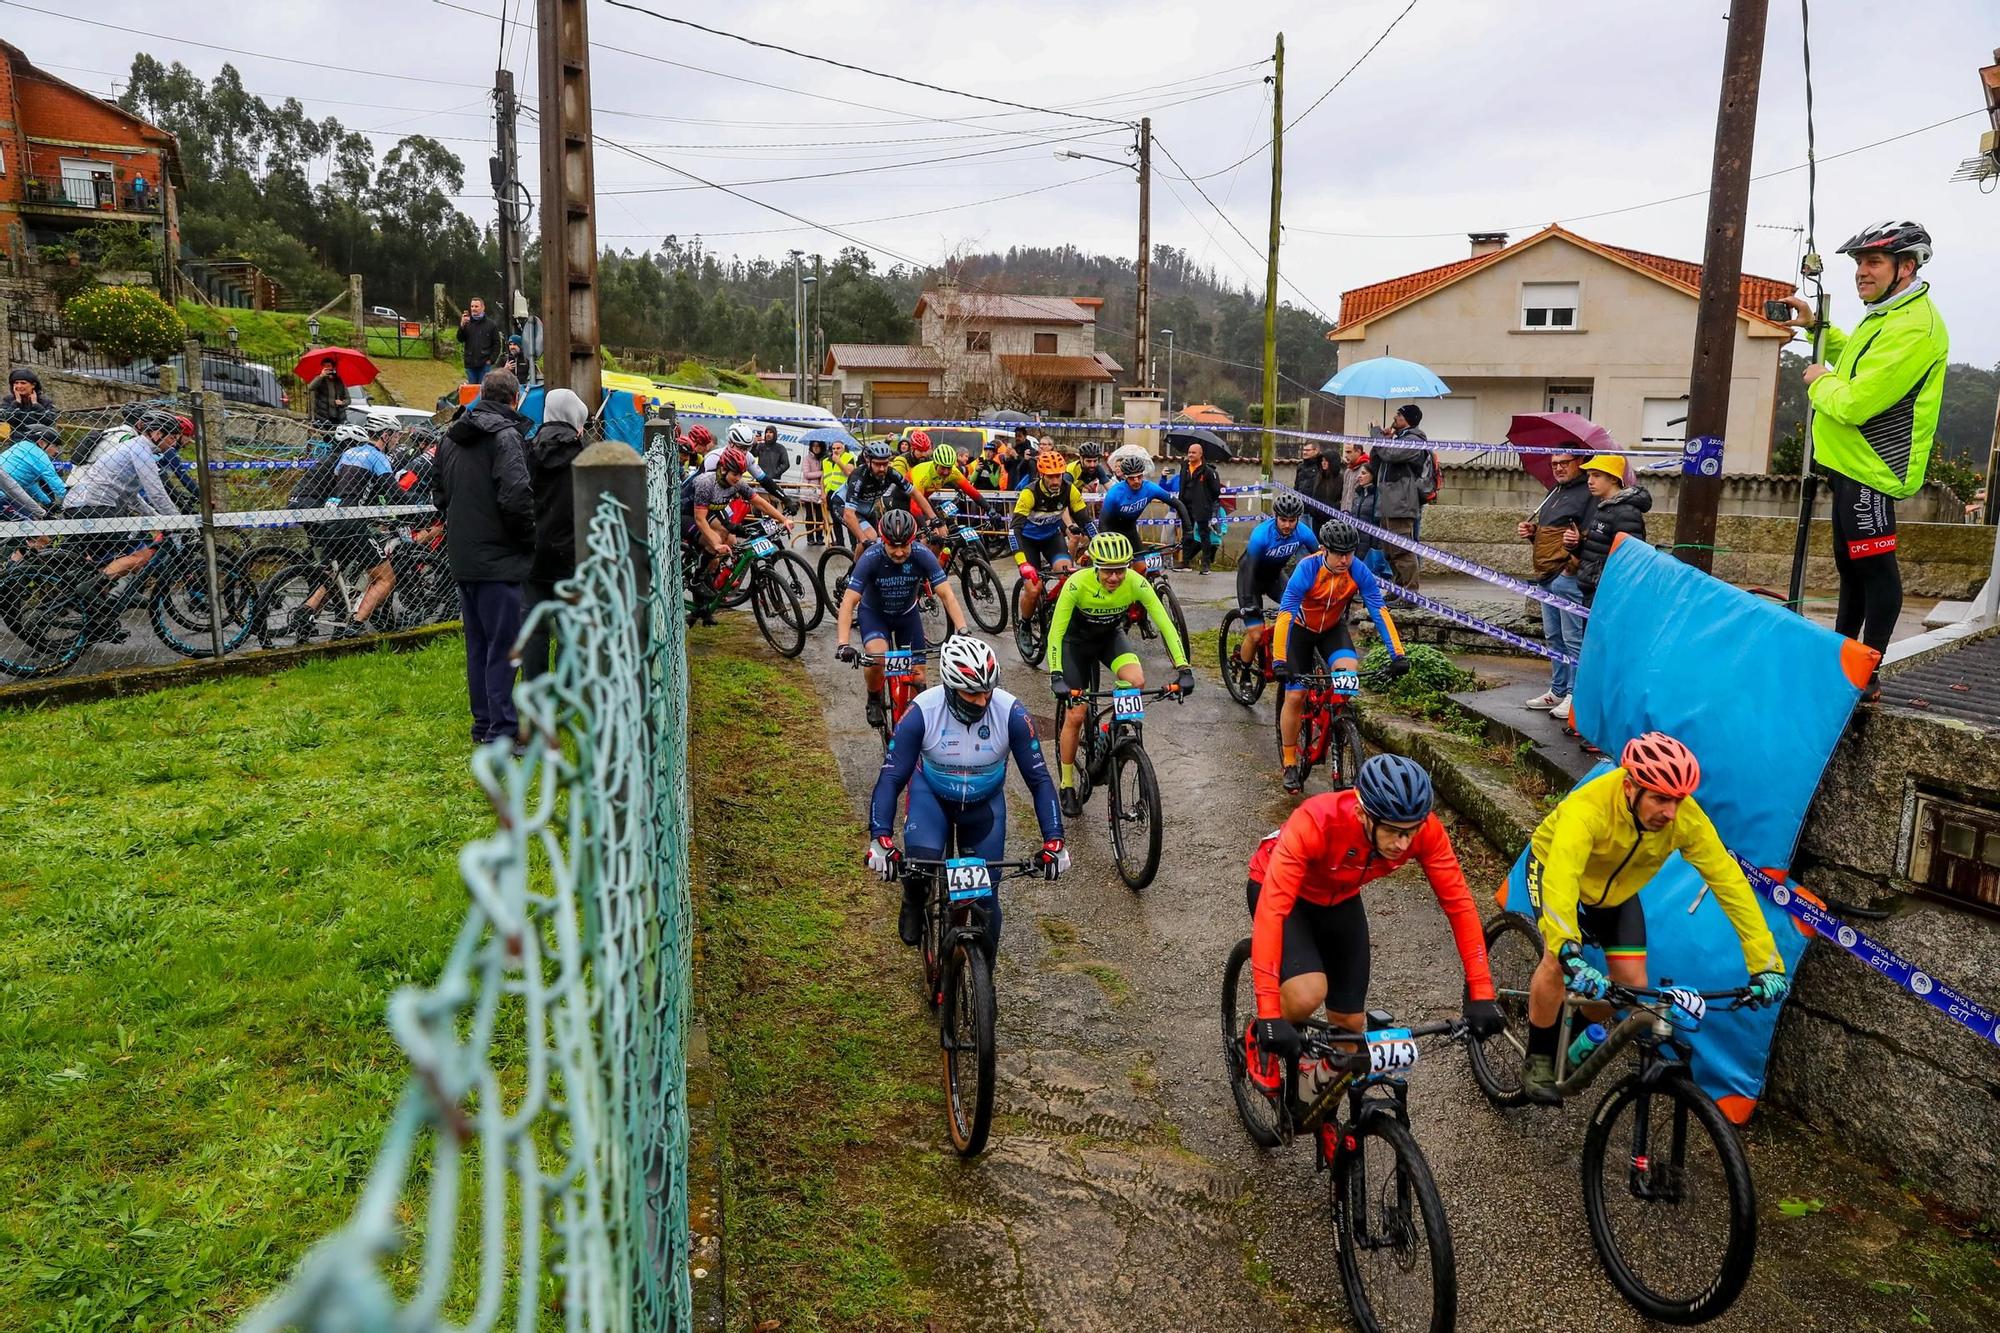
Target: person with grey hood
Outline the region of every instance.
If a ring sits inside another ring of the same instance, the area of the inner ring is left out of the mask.
[[[572,465],[586,443],[582,434],[589,415],[581,397],[565,387],[548,392],[543,406],[543,422],[526,445],[534,508],[534,552],[526,584],[525,611],[531,618],[537,606],[556,599],[555,585],[573,576],[576,568]],[[531,680],[550,670],[551,619],[532,620],[522,651],[522,678]]]
[[[1419,443],[1415,448],[1386,442],[1375,445],[1368,451],[1376,481],[1378,522],[1382,528],[1414,540],[1423,502],[1424,480],[1429,464],[1429,451]],[[1391,542],[1382,543],[1396,583],[1409,590],[1418,588],[1419,561],[1415,553]],[[1398,408],[1394,418],[1392,436],[1393,440],[1428,441],[1421,429],[1422,410],[1412,402]]]
[[[484,376],[481,395],[446,431],[435,458],[432,483],[434,505],[446,525],[447,554],[458,590],[464,634],[473,741],[478,745],[497,738],[514,739],[519,720],[511,696],[514,668],[510,654],[521,627],[524,585],[533,567],[535,548],[535,506],[522,435],[533,423],[516,409],[520,387],[513,374],[497,370]]]

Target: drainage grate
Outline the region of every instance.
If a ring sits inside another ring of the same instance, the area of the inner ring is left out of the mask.
[[[1938,652],[1882,680],[1881,704],[1974,723],[1990,729],[2000,730],[2000,635],[1989,635],[1962,647]]]

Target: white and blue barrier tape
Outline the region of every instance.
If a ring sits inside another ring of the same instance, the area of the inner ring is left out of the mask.
[[[1906,992],[1934,1008],[1990,1044],[2000,1044],[2000,1015],[1931,975],[1893,950],[1886,947],[1740,856],[1732,853],[1752,885],[1775,905]]]
[[[1386,591],[1402,600],[1464,627],[1469,628],[1521,650],[1574,667],[1579,662],[1576,657],[1548,647],[1546,643],[1530,639],[1491,623],[1458,608],[1384,580],[1378,580]]]
[[[123,517],[54,519],[0,523],[0,540],[18,537],[198,530],[203,524],[198,513]],[[303,526],[318,522],[394,518],[435,513],[434,507],[427,504],[405,505],[341,506],[214,513],[213,521],[216,528],[257,528]]]

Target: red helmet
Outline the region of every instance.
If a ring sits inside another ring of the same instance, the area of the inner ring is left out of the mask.
[[[177,415],[176,419],[179,425],[179,432],[183,437],[191,439],[196,435],[196,429],[194,421],[186,415]]]
[[[727,471],[739,474],[748,471],[749,461],[744,450],[732,445],[723,450],[717,461],[717,472]]]
[[[712,446],[714,442],[713,436],[705,426],[695,425],[688,431],[688,438],[691,444],[704,452]]]
[[[907,438],[907,442],[910,454],[915,457],[921,457],[929,454],[933,448],[931,438],[925,430],[913,430]]]
[[[1640,787],[1678,800],[1691,796],[1700,783],[1700,768],[1695,756],[1687,746],[1671,736],[1656,731],[1643,734],[1628,741],[1621,754],[1620,763],[1629,778]]]

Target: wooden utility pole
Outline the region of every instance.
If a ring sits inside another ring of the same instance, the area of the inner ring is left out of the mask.
[[[1139,230],[1138,235],[1135,350],[1137,383],[1142,389],[1151,389],[1153,382],[1150,349],[1150,223],[1151,145],[1150,117],[1144,117],[1139,124],[1138,149]]]
[[[594,414],[601,400],[600,331],[594,210],[594,165],[590,91],[589,49],[585,0],[537,0],[539,28],[539,99],[541,126],[542,230],[542,300],[545,330],[545,381],[549,388],[570,387]]]
[[[1277,400],[1276,324],[1277,320],[1282,176],[1284,45],[1281,32],[1277,37],[1274,57],[1271,188],[1264,321],[1264,351],[1261,413],[1262,417],[1261,476],[1267,484],[1272,478],[1275,465],[1275,435]]]
[[[1712,167],[1708,214],[1685,434],[1688,439],[1725,440],[1741,292],[1742,254],[1768,0],[1731,0]],[[1711,571],[1721,482],[1720,458],[1714,470],[1683,475],[1675,531],[1676,556],[1704,571]]]
[[[514,303],[522,281],[522,228],[527,218],[520,204],[517,110],[514,77],[509,69],[496,70],[495,85],[496,140],[497,154],[492,163],[491,177],[495,196],[503,288],[500,312],[504,328],[512,329],[515,316]]]

